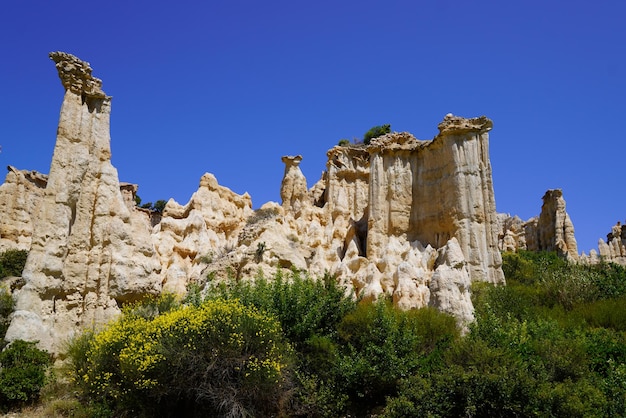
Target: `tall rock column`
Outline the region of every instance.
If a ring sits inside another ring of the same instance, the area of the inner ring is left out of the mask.
[[[502,261],[498,245],[498,225],[489,152],[489,132],[494,124],[485,116],[468,119],[448,114],[438,126],[440,132],[429,147],[433,154],[423,160],[422,166],[426,161],[440,165],[440,181],[437,191],[432,188],[420,196],[421,202],[435,197],[443,203],[437,216],[437,224],[430,223],[431,229],[421,225],[419,218],[415,218],[419,240],[422,231],[430,230],[430,239],[440,239],[448,235],[456,237],[467,261],[472,280],[481,280],[495,283],[504,282],[504,275],[501,268]],[[427,185],[433,185],[432,179],[422,181]],[[432,219],[432,212],[428,218]]]
[[[575,261],[578,259],[578,255],[577,244],[574,233],[574,226],[566,210],[566,205],[561,189],[552,189],[547,191],[543,197],[543,203],[541,213],[538,219],[537,226],[537,239],[536,244],[537,248],[531,248],[540,251],[554,251],[570,260]]]
[[[485,117],[469,119],[448,115],[439,126],[440,134],[431,141],[420,141],[407,133],[393,133],[373,140],[368,149],[371,155],[367,256],[377,260],[385,255],[389,236],[401,237],[411,242],[417,241],[437,249],[445,246],[450,239],[456,238],[468,265],[471,279],[497,283],[504,281],[498,244],[498,226],[488,146],[488,132],[492,126],[492,121]]]
[[[134,215],[124,202],[116,170],[111,164],[109,120],[111,100],[101,89],[102,81],[92,76],[89,64],[68,53],[54,52],[49,55],[55,63],[65,91],[57,134],[57,138],[48,181],[33,230],[32,245],[23,273],[26,284],[18,293],[16,310],[6,336],[7,340],[22,339],[39,342],[40,347],[55,353],[60,352],[67,340],[83,328],[99,327],[120,313],[120,304],[151,293],[158,293],[161,288],[159,275],[160,267],[151,241],[150,226],[143,217]]]
[[[296,156],[283,156],[282,160],[285,165],[285,169],[280,192],[283,207],[292,213],[295,217],[299,217],[303,209],[311,204],[308,192],[306,180],[299,167],[302,158],[301,154]]]

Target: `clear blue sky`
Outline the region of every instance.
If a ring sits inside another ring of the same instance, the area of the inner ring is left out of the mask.
[[[326,151],[342,138],[360,137],[373,125],[389,123],[394,131],[408,131],[421,139],[432,139],[442,118],[449,112],[466,117],[486,115],[495,121],[490,143],[497,210],[527,219],[540,213],[542,195],[549,187],[563,189],[581,251],[595,248],[616,221],[626,219],[626,195],[624,187],[624,124],[626,116],[626,2],[621,1],[296,1],[123,1],[89,2],[9,0],[3,3],[0,20],[3,62],[0,68],[1,164],[49,172],[63,90],[48,52],[63,50],[90,62],[106,93],[113,96],[111,124],[113,161],[121,180],[137,183],[144,202],[172,198],[186,204],[204,172],[214,173],[220,183],[239,193],[250,192],[255,208],[272,199],[278,202],[284,155],[303,154],[302,169],[311,187],[325,168]]]

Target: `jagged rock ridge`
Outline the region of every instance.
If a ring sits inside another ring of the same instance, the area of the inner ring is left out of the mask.
[[[111,98],[102,91],[102,82],[92,76],[91,66],[68,53],[51,53],[65,90],[56,145],[47,182],[13,168],[0,190],[0,205],[8,209],[0,223],[0,243],[31,248],[23,275],[26,284],[17,294],[18,306],[6,338],[38,340],[42,347],[58,353],[65,341],[82,328],[97,327],[119,314],[121,305],[142,296],[164,290],[183,293],[190,283],[204,284],[208,275],[217,280],[229,273],[239,278],[255,276],[260,268],[268,276],[280,269],[303,269],[315,276],[329,272],[366,301],[388,294],[398,306],[407,309],[431,305],[456,315],[461,326],[472,320],[473,310],[468,289],[472,281],[504,282],[498,245],[498,219],[496,215],[488,143],[492,122],[486,117],[470,119],[447,115],[439,126],[440,133],[431,141],[420,141],[408,133],[391,133],[373,140],[369,146],[337,146],[328,151],[328,163],[321,179],[309,190],[299,166],[302,156],[284,156],[285,170],[280,192],[282,203],[269,202],[253,212],[250,196],[237,194],[219,184],[212,174],[202,176],[198,190],[184,206],[170,199],[160,218],[133,206],[137,186],[120,183],[111,162],[109,128]]]

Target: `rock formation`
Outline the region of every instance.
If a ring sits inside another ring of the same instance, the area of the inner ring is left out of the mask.
[[[17,305],[6,338],[39,341],[40,346],[52,352],[58,352],[67,339],[82,328],[97,326],[107,322],[120,312],[120,304],[161,290],[160,267],[151,239],[149,226],[139,212],[130,212],[121,192],[117,172],[110,163],[110,142],[109,133],[110,99],[101,89],[101,82],[91,75],[91,69],[88,64],[69,54],[57,52],[50,54],[66,90],[61,111],[56,143],[49,176],[34,221],[30,251],[23,274],[25,285],[17,294]]]
[[[280,190],[282,205],[270,201],[254,212],[249,194],[239,195],[220,185],[212,174],[204,174],[197,191],[185,206],[170,199],[161,215],[134,206],[137,185],[120,182],[110,162],[109,125],[111,99],[103,91],[88,64],[71,55],[59,52],[51,54],[66,89],[49,177],[11,169],[0,191],[0,205],[4,210],[0,226],[0,244],[31,249],[23,274],[25,285],[17,292],[18,305],[6,338],[38,340],[42,347],[57,353],[68,338],[82,328],[99,326],[120,313],[120,305],[146,295],[165,291],[184,293],[190,283],[203,284],[229,276],[253,277],[261,270],[268,277],[283,269],[306,270],[314,277],[329,273],[365,301],[388,295],[398,307],[406,309],[433,306],[455,315],[462,327],[474,317],[468,288],[472,281],[504,282],[498,245],[499,219],[496,214],[488,142],[492,122],[485,117],[470,119],[446,115],[434,140],[420,141],[408,133],[390,133],[371,141],[369,145],[336,146],[329,151],[325,173],[310,190],[299,167],[302,156],[284,156],[285,170]],[[568,218],[554,216],[538,223],[566,228]],[[554,242],[569,244],[567,230]]]
[[[475,279],[499,284],[504,281],[498,244],[498,227],[488,154],[488,133],[492,122],[486,118],[466,119],[448,115],[440,125],[440,134],[431,141],[420,141],[407,133],[391,133],[372,141],[369,146],[336,146],[328,152],[327,169],[318,183],[307,192],[304,178],[298,166],[302,157],[283,157],[286,167],[281,189],[282,206],[267,204],[249,219],[239,236],[239,241],[228,254],[232,270],[244,275],[253,273],[259,268],[270,274],[278,268],[305,269],[315,275],[330,272],[366,301],[387,294],[402,308],[415,308],[432,305],[454,314],[464,323],[473,317],[468,285]],[[213,278],[223,270],[223,262],[214,262],[207,268]]]
[[[186,291],[188,283],[199,281],[204,266],[200,259],[209,255],[237,245],[239,232],[242,228],[245,220],[252,214],[252,203],[249,194],[239,195],[220,185],[212,174],[207,173],[201,178],[199,188],[184,207],[171,199],[166,205],[161,220],[153,229],[153,238],[163,271],[164,290],[180,294]]]
[[[0,251],[11,249],[29,250],[31,246],[34,219],[42,198],[48,180],[47,176],[34,171],[19,170],[9,165],[5,182],[0,187],[0,232]]]
[[[566,203],[561,189],[550,189],[543,196],[543,203],[540,215],[523,222],[519,217],[500,214],[498,215],[499,229],[499,248],[504,251],[528,250],[533,251],[555,251],[561,256],[571,261],[578,261],[579,257],[573,224],[566,210]]]
[[[607,235],[606,241],[599,239],[598,246],[600,259],[605,262],[611,262],[626,266],[626,227],[619,222],[612,227],[611,231]],[[593,261],[596,255],[590,253],[590,257]]]

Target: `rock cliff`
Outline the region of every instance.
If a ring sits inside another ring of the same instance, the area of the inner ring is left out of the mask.
[[[107,322],[120,312],[120,303],[161,291],[160,266],[152,243],[149,226],[139,213],[130,211],[123,198],[116,171],[110,162],[110,148],[109,125],[111,100],[101,89],[101,81],[91,75],[92,71],[88,64],[69,54],[57,52],[49,54],[54,61],[65,90],[57,134],[57,139],[47,184],[43,190],[36,189],[42,196],[31,217],[33,226],[30,250],[23,274],[25,285],[17,294],[17,305],[6,338],[39,341],[40,346],[52,352],[58,352],[67,339],[81,328],[93,327]]]
[[[618,221],[617,224],[612,227],[610,232],[607,235],[606,241],[600,239],[598,243],[599,254],[602,261],[609,262],[613,262],[626,267],[626,227]],[[596,254],[589,254],[592,261],[596,258]]]
[[[33,171],[19,170],[9,165],[5,181],[0,187],[0,232],[0,251],[11,249],[29,250],[31,246],[34,219],[45,189],[48,179],[46,175]]]
[[[473,317],[468,284],[476,280],[498,283],[504,282],[498,245],[498,226],[488,153],[488,132],[493,124],[486,117],[467,119],[448,115],[440,125],[440,134],[431,141],[421,141],[406,133],[392,133],[373,140],[369,146],[336,146],[328,152],[327,168],[320,180],[307,192],[305,179],[298,166],[303,157],[282,157],[286,167],[281,189],[282,206],[267,204],[248,219],[239,236],[239,240],[229,253],[209,263],[208,270],[214,278],[224,269],[224,260],[237,275],[254,273],[258,268],[271,273],[278,268],[305,269],[313,274],[332,273],[364,300],[373,300],[384,294],[389,295],[402,308],[415,308],[432,305],[454,314],[464,323]]]
[[[527,250],[532,251],[553,251],[571,261],[578,261],[579,257],[573,224],[566,210],[566,203],[561,189],[551,189],[546,192],[542,198],[543,202],[540,215],[523,222],[519,217],[502,214],[498,214],[499,232],[499,248],[503,251]]]
[[[25,284],[17,293],[17,308],[6,338],[38,340],[42,347],[58,353],[65,341],[81,328],[96,327],[119,314],[121,305],[145,295],[167,291],[183,294],[191,282],[205,286],[208,277],[215,281],[227,276],[252,277],[262,270],[266,277],[281,269],[307,270],[313,277],[329,273],[365,301],[387,295],[402,309],[434,306],[456,316],[463,327],[474,317],[468,288],[472,281],[504,282],[498,245],[499,221],[495,208],[488,138],[493,123],[486,117],[467,119],[448,114],[439,126],[439,135],[424,142],[407,133],[390,133],[363,145],[337,146],[328,151],[326,169],[321,178],[310,190],[299,166],[302,156],[284,156],[285,172],[280,188],[281,204],[270,201],[254,212],[250,196],[237,194],[219,184],[212,174],[205,174],[190,201],[182,205],[170,199],[161,215],[134,207],[137,185],[121,183],[110,161],[109,123],[111,100],[102,90],[102,81],[92,76],[90,65],[67,53],[51,53],[65,90],[56,143],[49,176],[10,169],[4,185],[0,187],[0,206],[4,209],[0,225],[0,246],[31,249],[23,274]],[[554,216],[538,223],[563,226],[564,232],[556,242],[569,244],[566,218]],[[558,202],[546,210],[558,210]]]

